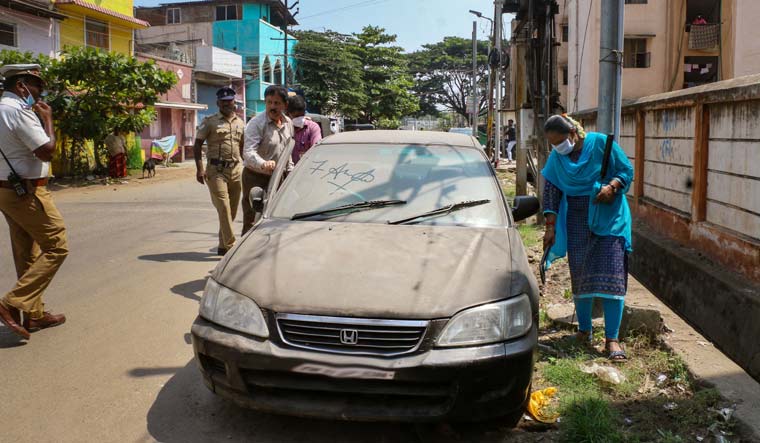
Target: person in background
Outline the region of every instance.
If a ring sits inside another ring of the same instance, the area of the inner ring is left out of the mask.
[[[67,320],[63,314],[54,314],[44,310],[43,295],[68,255],[68,246],[64,222],[47,187],[51,161],[56,148],[56,139],[51,107],[40,99],[45,85],[38,65],[9,65],[0,68],[0,73],[5,79],[5,90],[0,101],[0,152],[0,209],[8,224],[17,279],[10,290],[0,300],[0,321],[9,327],[11,331],[25,339],[30,340],[30,332],[63,324]]]
[[[117,127],[113,132],[106,137],[104,141],[106,147],[109,155],[109,176],[112,178],[121,178],[127,176],[127,144],[126,139],[120,132]]]
[[[294,129],[291,120],[284,114],[288,100],[288,92],[283,86],[271,85],[265,91],[266,112],[261,113],[252,119],[246,124],[243,157],[244,161],[243,182],[243,235],[250,230],[256,219],[256,213],[249,198],[250,191],[255,187],[260,187],[266,191],[273,173],[279,161],[288,161],[287,171],[291,171],[293,167],[292,158],[282,159],[282,154],[294,144]]]
[[[292,152],[292,160],[295,165],[300,159],[311,147],[320,142],[322,138],[320,125],[305,116],[306,106],[305,100],[301,96],[295,95],[288,98],[288,104],[287,113],[293,124],[295,133],[294,135],[295,145]]]
[[[543,250],[547,251],[546,268],[552,261],[568,255],[573,295],[579,323],[578,341],[590,342],[592,335],[592,315],[593,299],[600,298],[603,302],[605,323],[606,349],[611,361],[627,360],[626,352],[619,345],[618,338],[627,287],[627,262],[631,247],[631,216],[625,194],[633,182],[633,168],[627,156],[617,143],[613,143],[606,174],[601,178],[607,136],[597,133],[585,133],[580,124],[566,116],[556,115],[547,119],[544,126],[545,136],[553,148],[542,174],[546,180],[543,198],[546,227]]]
[[[707,25],[708,23],[707,21],[702,14],[698,14],[691,24],[696,25]]]
[[[507,142],[506,151],[509,163],[513,162],[514,158],[516,143],[516,130],[514,124],[514,120],[509,119],[507,129]]]

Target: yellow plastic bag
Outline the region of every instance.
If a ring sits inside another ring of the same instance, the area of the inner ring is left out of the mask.
[[[557,392],[556,387],[550,387],[539,391],[536,391],[531,394],[530,400],[527,409],[527,411],[532,418],[539,422],[549,424],[556,423],[559,416],[557,413],[547,413],[544,409],[551,403],[551,398],[555,396]]]

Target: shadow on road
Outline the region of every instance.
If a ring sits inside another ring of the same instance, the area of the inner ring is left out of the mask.
[[[177,252],[171,253],[145,255],[141,256],[137,259],[148,261],[163,262],[185,261],[192,262],[218,262],[221,257],[209,252]]]
[[[134,368],[128,371],[128,375],[132,377],[138,378],[154,376],[170,374],[173,374],[183,368],[179,367],[157,367],[155,368]]]
[[[20,337],[7,328],[4,324],[0,323],[0,349],[9,348],[13,348],[23,346],[27,343]]]
[[[413,425],[338,422],[269,415],[241,408],[216,396],[206,388],[194,361],[190,361],[185,367],[179,369],[158,394],[147,415],[147,431],[154,440],[170,443],[254,441],[258,443],[279,442],[358,442],[365,443],[380,442],[419,441]]]
[[[171,288],[171,292],[186,298],[196,301],[200,301],[202,293],[205,287],[206,279],[204,278],[183,283],[175,285]]]

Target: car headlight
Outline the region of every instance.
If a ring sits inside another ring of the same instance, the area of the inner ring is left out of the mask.
[[[476,307],[458,313],[448,322],[437,340],[437,346],[444,347],[479,345],[504,341],[524,335],[532,328],[532,313],[531,304],[528,296],[523,294],[508,300]]]
[[[210,277],[207,281],[203,296],[200,303],[200,316],[212,322],[237,331],[264,338],[269,336],[267,327],[262,311],[253,300],[219,284]]]

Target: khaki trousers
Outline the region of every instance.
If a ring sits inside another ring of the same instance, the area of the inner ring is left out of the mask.
[[[13,190],[0,188],[0,210],[5,217],[9,227],[14,261],[18,279],[13,287],[0,302],[6,306],[14,307],[26,313],[34,320],[43,317],[43,294],[67,256],[68,250],[65,225],[62,217],[54,203],[50,191],[45,187],[30,187],[28,195],[19,198]]]
[[[206,181],[210,194],[212,203],[217,210],[219,221],[219,233],[218,248],[229,250],[234,246],[236,239],[233,230],[233,223],[237,214],[242,188],[241,179],[242,165],[238,164],[233,168],[225,168],[220,172],[215,165],[208,164],[206,168]]]
[[[243,173],[243,189],[242,202],[244,219],[243,220],[243,229],[242,234],[244,235],[249,231],[256,221],[256,213],[252,207],[249,196],[250,196],[250,191],[255,187],[261,187],[266,193],[271,176],[251,171],[250,169],[244,168]]]

